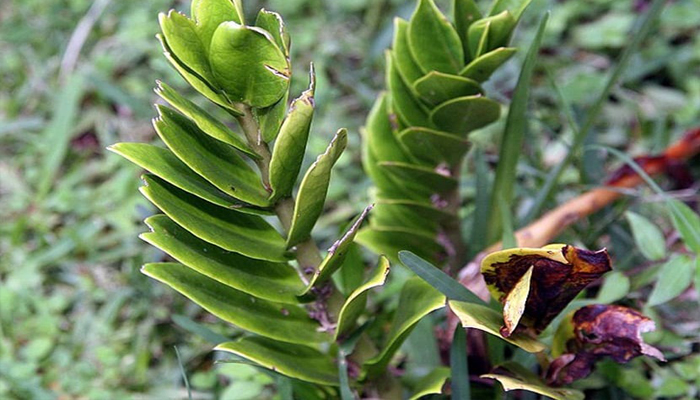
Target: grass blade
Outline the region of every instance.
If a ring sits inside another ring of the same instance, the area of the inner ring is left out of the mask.
[[[531,79],[549,14],[547,12],[540,21],[537,33],[526,56],[512,100],[506,122],[506,126],[503,135],[500,154],[494,183],[491,195],[491,204],[498,204],[498,198],[502,196],[506,203],[510,203],[513,199],[516,175],[516,168],[528,124],[526,116]],[[493,243],[500,239],[502,232],[502,221],[500,213],[495,210],[491,210],[487,232],[488,243]]]
[[[179,351],[177,347],[178,346],[173,346],[176,354],[176,356],[182,377],[184,381],[188,395],[188,400],[192,400],[192,394],[191,389],[187,375],[183,365]]]
[[[451,384],[453,400],[467,400],[471,399],[469,374],[467,361],[466,344],[466,338],[465,329],[461,326],[457,326],[454,333],[452,344],[450,350],[450,364],[452,375]]]
[[[440,292],[450,299],[470,303],[474,303],[484,305],[484,301],[471,291],[436,267],[409,251],[400,251],[399,258],[402,263]]]

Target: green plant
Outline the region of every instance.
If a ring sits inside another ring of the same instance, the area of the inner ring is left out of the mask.
[[[495,1],[485,17],[471,0],[454,0],[454,22],[448,21],[432,0],[420,0],[410,21],[396,20],[393,49],[386,54],[388,92],[379,97],[367,121],[363,164],[376,185],[376,203],[357,216],[328,251],[322,254],[311,234],[323,210],[334,165],[347,145],[347,132],[341,128],[325,150],[305,172],[296,191],[315,108],[316,78],[311,65],[308,89],[288,105],[291,92],[290,37],[279,14],[261,9],[254,23],[246,22],[240,0],[193,0],[190,18],[173,11],[160,15],[161,42],[166,58],[190,85],[210,102],[205,105],[192,101],[161,81],[155,92],[172,107],[159,105],[154,127],[167,148],[138,143],[120,143],[109,148],[150,172],[143,177],[142,194],[164,213],[145,219],[151,230],[140,237],[169,255],[175,262],[147,263],[141,271],[178,291],[213,314],[241,329],[238,338],[218,344],[217,349],[234,355],[233,362],[249,363],[270,371],[280,385],[305,398],[354,397],[354,392],[398,399],[407,385],[416,397],[443,392],[442,386],[451,375],[453,396],[470,397],[463,328],[455,328],[451,351],[451,371],[441,366],[417,379],[399,382],[388,366],[413,330],[430,334],[431,324],[420,325],[427,315],[448,305],[466,327],[483,330],[529,352],[538,353],[552,384],[566,384],[587,374],[598,356],[619,354],[585,337],[565,335],[599,328],[602,323],[591,314],[632,318],[629,330],[617,335],[602,329],[604,346],[622,337],[630,340],[629,356],[619,357],[622,362],[640,354],[659,356],[642,342],[639,332],[648,328],[648,319],[626,308],[582,308],[570,317],[572,329],[561,334],[568,346],[555,353],[558,369],[546,368],[542,344],[536,338],[554,320],[564,318],[571,302],[589,283],[610,269],[607,253],[595,253],[562,245],[540,249],[520,249],[487,257],[481,269],[496,299],[504,303],[502,328],[500,313],[431,264],[446,265],[453,275],[479,250],[498,239],[513,245],[513,225],[507,204],[512,201],[518,152],[523,142],[530,80],[547,20],[544,16],[525,60],[507,117],[494,184],[489,186],[479,148],[475,152],[479,190],[473,228],[477,246],[467,250],[462,236],[460,178],[464,158],[471,146],[469,135],[500,119],[501,104],[486,97],[481,84],[516,52],[506,45],[529,1]],[[493,363],[504,369],[485,376],[500,380],[507,389],[519,386],[553,397],[579,397],[581,392],[550,387],[518,363],[499,363],[504,354],[502,342],[493,341]],[[367,313],[370,290],[386,284],[390,261],[398,258],[421,276],[397,280],[402,285],[394,312]],[[372,272],[366,274],[354,240],[383,255]],[[550,269],[565,277],[551,281],[546,275]],[[370,227],[360,228],[371,210]]]

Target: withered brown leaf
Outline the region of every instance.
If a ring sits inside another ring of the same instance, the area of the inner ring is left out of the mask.
[[[490,292],[498,301],[503,303],[525,273],[532,267],[532,274],[530,288],[522,317],[519,322],[519,329],[528,330],[535,334],[542,332],[553,319],[588,285],[610,270],[611,264],[606,250],[590,251],[563,244],[556,244],[537,249],[523,248],[510,249],[492,253],[482,261],[481,270]],[[512,332],[513,326],[504,330],[504,333]],[[507,319],[512,319],[512,316],[503,316]]]
[[[571,336],[566,345],[568,352],[555,359],[551,364],[547,372],[547,382],[553,385],[565,385],[587,376],[592,372],[594,365],[599,359],[607,356],[619,363],[625,363],[638,356],[645,355],[665,361],[663,354],[655,347],[645,344],[640,334],[655,330],[655,324],[651,319],[630,308],[616,305],[602,305],[598,304],[582,307],[574,313],[571,319],[572,332],[568,332]]]

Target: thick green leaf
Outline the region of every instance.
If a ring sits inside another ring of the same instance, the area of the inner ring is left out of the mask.
[[[396,67],[404,81],[410,85],[424,75],[423,72],[415,60],[409,47],[408,40],[408,22],[398,17],[394,19],[394,37],[392,47],[392,53]]]
[[[448,175],[430,168],[404,163],[387,161],[379,163],[380,167],[386,170],[403,180],[412,180],[432,189],[433,193],[445,193],[455,189],[459,182],[454,178]]]
[[[445,306],[445,296],[421,279],[416,277],[408,280],[402,288],[395,316],[381,352],[375,357],[365,362],[363,367],[368,377],[374,377],[383,372],[394,354],[418,322],[425,316],[432,312]]]
[[[492,74],[497,69],[512,57],[516,53],[517,49],[515,48],[501,47],[480,56],[465,66],[463,70],[460,71],[459,75],[480,82],[486,81]]]
[[[301,344],[325,342],[329,339],[325,334],[318,332],[318,324],[308,316],[306,311],[300,307],[292,305],[272,302],[254,297],[225,285],[193,270],[183,265],[174,263],[155,263],[142,266],[143,273],[170,286],[216,316],[245,330],[286,343],[297,343]]]
[[[223,248],[252,258],[271,261],[282,262],[286,261],[284,240],[275,229],[259,216],[249,215],[238,211],[222,208],[202,200],[176,188],[156,177],[145,175],[144,180],[147,185],[141,188],[141,192],[160,209],[173,220],[199,238]]]
[[[277,13],[263,9],[261,9],[257,16],[255,24],[256,26],[265,30],[273,37],[276,44],[283,52],[288,59],[291,43],[290,37],[287,31],[282,17]]]
[[[500,329],[503,324],[503,316],[498,312],[484,305],[455,301],[449,301],[449,305],[452,310],[458,317],[465,328],[473,328],[481,330],[508,342],[530,353],[536,353],[544,350],[546,346],[538,341],[526,335],[517,332],[506,338],[500,334]]]
[[[219,345],[214,349],[231,353],[254,362],[265,368],[295,379],[325,385],[338,385],[338,372],[337,365],[331,357],[311,347],[300,345],[294,345],[259,337],[247,337],[234,342],[227,342]]]
[[[457,73],[464,64],[464,56],[462,44],[459,35],[451,24],[434,4],[433,0],[419,0],[418,6],[410,20],[408,28],[408,40],[411,52],[421,69],[426,73],[434,70],[447,73]]]
[[[435,71],[432,71],[418,80],[413,84],[413,88],[423,101],[432,107],[438,105],[454,98],[481,94],[482,90],[480,86],[476,81],[456,75],[447,74]]]
[[[493,16],[503,12],[507,10],[511,12],[516,21],[519,20],[522,14],[532,1],[530,0],[495,0],[492,4],[488,14],[489,16]]]
[[[372,226],[379,226],[388,228],[393,227],[408,229],[412,231],[416,231],[426,235],[433,235],[438,229],[438,221],[433,219],[426,215],[422,215],[415,207],[405,206],[401,204],[388,204],[385,202],[377,203],[372,213]]]
[[[450,369],[445,367],[439,367],[434,369],[420,380],[416,385],[413,393],[409,398],[409,400],[418,400],[427,396],[435,394],[442,394],[442,389],[449,378],[451,374]]]
[[[323,209],[330,181],[332,167],[341,155],[347,144],[347,133],[346,129],[341,129],[336,134],[327,148],[308,169],[301,183],[296,199],[292,221],[287,240],[287,246],[291,247],[309,238],[312,230]]]
[[[157,34],[156,37],[160,42],[162,46],[164,55],[169,62],[190,85],[209,100],[226,109],[235,115],[243,115],[235,106],[231,104],[229,100],[215,89],[212,88],[208,82],[188,68],[179,60],[169,47],[165,39],[161,34]]]
[[[162,98],[172,105],[176,109],[196,124],[200,130],[214,138],[231,145],[237,149],[245,153],[254,158],[261,158],[258,154],[253,151],[243,138],[239,135],[233,132],[224,124],[203,109],[179,94],[169,86],[162,82],[157,81],[158,88],[154,91]]]
[[[596,302],[602,304],[607,304],[615,302],[624,298],[629,293],[631,285],[630,279],[621,272],[617,271],[614,271],[606,275],[605,279],[596,297]]]
[[[399,256],[401,263],[407,267],[443,294],[449,299],[464,302],[480,304],[485,304],[485,302],[470,290],[435,266],[410,251],[400,251]]]
[[[266,143],[270,143],[276,139],[287,112],[288,106],[289,92],[287,91],[279,101],[271,106],[261,109],[255,109],[253,110],[258,120],[261,139]]]
[[[240,25],[234,22],[223,22],[215,31],[212,39],[209,57],[213,74],[220,86],[233,101],[245,103],[253,107],[262,108],[270,106],[280,100],[288,89],[290,72],[287,58],[276,44],[270,34],[259,28]]]
[[[355,326],[357,319],[365,310],[368,295],[370,290],[377,287],[383,286],[390,270],[389,260],[385,256],[380,256],[378,264],[366,282],[352,292],[345,301],[339,313],[335,337],[336,341],[347,336]]]
[[[490,99],[479,96],[467,96],[448,101],[440,105],[432,111],[430,118],[432,122],[441,129],[464,138],[472,131],[483,127],[497,120],[500,115],[500,105],[496,102]]]
[[[452,343],[450,347],[450,358],[452,398],[454,400],[471,400],[470,378],[467,360],[467,344],[466,331],[463,327],[457,326],[454,331]]]
[[[207,54],[209,50],[213,34],[220,24],[227,21],[233,21],[243,25],[242,17],[236,9],[230,0],[193,0],[191,4],[191,13],[192,17],[196,22],[196,29]]]
[[[399,252],[405,249],[409,248],[420,257],[435,263],[440,255],[444,253],[444,248],[436,242],[436,236],[428,236],[423,234],[419,234],[414,231],[402,229],[395,227],[388,228],[376,226],[371,226],[371,228],[364,229],[357,234],[356,241],[373,252],[379,254],[385,254],[391,261],[397,261]]]
[[[468,45],[468,30],[472,23],[482,18],[482,15],[474,0],[453,0],[453,16],[455,28],[459,36],[462,43],[465,58],[469,57],[470,53]]]
[[[332,274],[342,267],[343,263],[351,245],[352,245],[356,235],[372,207],[368,206],[359,216],[357,216],[343,236],[339,239],[329,248],[328,253],[322,262],[318,267],[305,290],[298,296],[305,300],[313,299],[314,294],[312,290],[331,278]]]
[[[513,31],[518,21],[513,17],[509,11],[504,11],[498,14],[488,17],[475,22],[469,27],[468,34],[468,45],[473,59],[497,48],[507,46]],[[482,42],[486,39],[486,43]]]
[[[193,122],[168,107],[157,105],[160,117],[154,121],[155,128],[160,137],[175,155],[192,169],[223,192],[244,202],[263,207],[269,204],[268,193],[264,188],[259,176],[241,157],[234,148],[203,133]]]
[[[292,304],[298,303],[295,295],[304,287],[296,271],[288,263],[276,263],[248,258],[236,253],[230,252],[213,245],[198,238],[182,228],[165,215],[158,215],[147,218],[145,223],[151,228],[151,232],[145,233],[139,237],[165,252],[181,263],[208,277],[233,288],[259,298],[276,302]]]
[[[636,246],[639,250],[648,260],[655,261],[665,258],[666,254],[666,245],[664,236],[660,229],[649,220],[642,216],[628,210],[625,215],[630,225]]]
[[[495,373],[482,375],[481,378],[487,378],[494,379],[500,382],[505,391],[518,390],[524,390],[542,395],[557,400],[584,400],[584,393],[577,390],[560,388],[554,388],[547,385],[536,375],[520,365],[512,362],[510,362],[498,367],[498,369],[503,369],[505,373]]]
[[[300,171],[304,156],[315,106],[314,100],[315,82],[313,66],[310,73],[310,82],[309,89],[303,92],[301,96],[292,102],[287,116],[281,126],[272,154],[270,165],[270,184],[273,191],[271,197],[276,200],[290,195]]]
[[[674,226],[681,236],[682,239],[688,249],[699,255],[700,255],[700,216],[685,204],[679,201],[670,199],[672,212],[671,215]]]
[[[379,207],[384,205],[403,209],[405,213],[417,215],[429,221],[443,222],[455,217],[454,214],[448,212],[441,209],[436,205],[422,202],[403,199],[394,200],[392,199],[378,199],[372,216],[373,224],[376,219],[376,212]]]
[[[416,126],[431,127],[432,125],[429,120],[428,115],[428,110],[420,103],[411,89],[406,85],[394,63],[391,52],[387,51],[386,55],[387,71],[387,85],[391,94],[390,99],[391,105],[390,107],[404,123],[410,126]]]
[[[506,204],[511,204],[514,195],[517,163],[522,150],[524,140],[528,127],[527,108],[531,81],[549,14],[547,13],[541,18],[536,35],[529,49],[517,83],[506,121],[506,126],[501,140],[502,144],[499,155],[499,160],[496,170],[496,174],[491,194],[491,204],[497,204],[501,199]],[[500,213],[492,208],[487,229],[487,238],[489,244],[501,239],[502,233],[503,219]]]
[[[418,127],[413,127],[401,131],[398,135],[398,139],[411,155],[418,159],[431,164],[435,166],[444,163],[451,165],[455,165],[466,153],[470,146],[468,141],[459,137],[439,131]]]
[[[167,15],[163,13],[159,14],[159,21],[163,35],[169,48],[176,57],[181,62],[190,70],[210,85],[216,87],[216,82],[213,77],[206,49],[197,31],[197,27],[194,21],[188,18],[184,15],[172,9]]]
[[[649,296],[647,303],[648,306],[657,306],[675,298],[682,293],[692,284],[695,266],[693,260],[687,256],[683,255],[677,255],[672,258],[661,267],[658,273],[656,285]]]
[[[220,191],[199,175],[194,172],[169,150],[145,143],[120,143],[111,146],[107,149],[118,154],[171,184],[183,190],[210,202],[223,207],[232,207],[240,202]]]

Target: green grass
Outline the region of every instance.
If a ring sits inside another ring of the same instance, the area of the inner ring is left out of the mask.
[[[236,335],[235,328],[220,323],[178,295],[139,273],[143,263],[162,261],[163,255],[136,239],[145,228],[139,221],[154,211],[138,192],[140,171],[104,149],[120,141],[157,142],[149,119],[155,116],[153,87],[157,78],[180,90],[186,86],[161,56],[156,39],[158,12],[174,7],[185,10],[190,6],[178,1],[111,1],[91,28],[73,66],[63,64],[67,44],[93,3],[87,0],[12,0],[0,3],[0,255],[0,398],[188,398],[173,345],[177,346],[195,398],[229,398],[271,398],[273,379],[246,365],[227,364],[216,367],[207,338]],[[601,181],[604,173],[617,165],[614,157],[602,159],[599,152],[569,152],[568,146],[581,147],[580,132],[569,121],[584,125],[592,143],[601,143],[634,155],[663,148],[684,130],[700,124],[700,23],[697,19],[697,0],[670,2],[649,35],[602,101],[595,99],[609,80],[609,71],[628,41],[624,35],[644,2],[589,1],[583,2],[535,1],[524,16],[524,26],[516,36],[520,55],[485,86],[495,97],[509,104],[527,45],[533,41],[538,15],[552,9],[538,62],[533,74],[526,118],[529,127],[515,171],[511,209],[515,229],[522,225],[549,172],[561,164],[559,175],[537,207],[545,210]],[[360,126],[383,84],[381,52],[391,43],[391,17],[410,14],[414,2],[402,0],[273,0],[244,2],[249,13],[261,6],[283,13],[294,36],[294,93],[304,90],[308,62],[314,61],[318,72],[317,119],[313,127],[306,162],[322,151],[338,127],[349,129],[349,153],[340,160],[328,196],[334,207],[319,223],[318,238],[329,246],[337,232],[336,227],[367,205],[369,183],[360,168]],[[662,326],[665,321],[679,328],[655,333],[650,341],[678,349],[669,368],[634,362],[629,368],[610,364],[601,368],[613,383],[629,393],[652,396],[671,395],[673,381],[691,393],[692,367],[698,363],[689,344],[698,336],[686,323],[700,319],[691,300],[681,299],[651,310]],[[616,260],[625,260],[629,270],[646,262],[635,248],[623,211],[629,207],[660,225],[668,233],[674,228],[662,201],[646,201],[652,192],[644,188],[567,231],[560,241],[595,247],[608,246]],[[495,143],[503,122],[479,133],[479,182],[494,178]],[[627,295],[630,306],[647,295],[653,285],[645,285]],[[649,370],[655,379],[649,387],[633,385]],[[468,198],[465,215],[474,200],[471,182],[462,189]],[[601,108],[594,120],[585,119],[592,106]],[[601,373],[591,380],[590,386],[604,378]],[[697,159],[690,170],[698,178]],[[469,216],[483,222],[483,214]],[[544,71],[551,71],[553,86]],[[670,182],[660,181],[666,191]],[[468,231],[466,237],[481,236]]]

